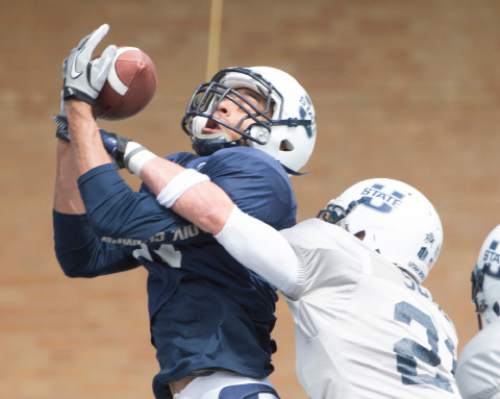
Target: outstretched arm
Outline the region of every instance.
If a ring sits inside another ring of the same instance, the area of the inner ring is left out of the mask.
[[[238,211],[230,199],[220,188],[207,182],[208,177],[192,170],[185,170],[157,157],[134,143],[127,143],[124,154],[125,165],[135,174],[141,177],[158,197],[161,204],[167,207],[171,207],[183,217],[197,224],[200,228],[213,234],[240,263],[252,268],[263,277],[287,294],[292,293],[298,278],[297,259],[292,249],[276,230]],[[104,25],[82,40],[71,53],[65,65],[64,96],[71,138],[74,142],[76,159],[80,176],[80,191],[90,219],[101,230],[117,234],[122,231],[119,223],[110,223],[125,218],[135,224],[144,221],[134,215],[131,219],[129,209],[116,209],[129,195],[125,188],[104,195],[104,199],[96,195],[94,191],[104,191],[109,188],[106,165],[110,161],[101,140],[98,128],[92,114],[91,106],[102,87],[116,49],[114,46],[108,46],[101,57],[91,61],[91,54],[110,28]],[[137,238],[143,238],[151,230],[142,228]],[[132,206],[139,207],[144,206],[144,201],[136,201]],[[78,66],[81,72],[75,75],[71,66]],[[117,186],[121,183],[111,175],[112,184]],[[155,177],[155,170],[162,172],[160,177]]]
[[[103,86],[117,48],[113,45],[108,46],[99,58],[92,58],[92,54],[109,29],[109,25],[103,25],[81,40],[77,47],[73,49],[64,64],[64,73],[63,96],[71,145],[78,181],[78,187],[81,198],[80,209],[83,202],[89,224],[97,236],[121,242],[133,240],[144,242],[154,238],[155,242],[179,243],[184,241],[176,232],[189,224],[177,215],[160,206],[149,193],[135,193],[118,174],[103,144],[103,140],[92,111],[92,106],[95,102]],[[206,240],[208,235],[199,234],[195,237],[189,237],[190,241]]]
[[[131,256],[131,249],[102,242],[95,234],[89,225],[85,214],[86,212],[77,184],[79,174],[75,161],[74,149],[71,144],[58,140],[56,154],[56,177],[54,193],[54,204],[53,221],[55,254],[64,273],[70,277],[90,277],[122,271],[138,266],[138,262]]]
[[[74,158],[76,163],[79,176],[80,176],[94,168],[111,162],[111,159],[104,148],[97,124],[92,114],[92,110],[90,105],[81,101],[70,100],[65,102],[65,108],[69,124],[69,129],[71,133],[72,145],[74,149]]]
[[[68,214],[85,214],[85,208],[80,195],[77,183],[77,179],[79,175],[74,160],[74,155],[72,146],[68,143],[58,140],[56,151],[56,178],[54,190],[54,209],[58,212]]]
[[[221,188],[208,180],[208,178],[196,171],[185,169],[166,160],[158,157],[149,152],[149,160],[135,171],[163,205],[171,208],[175,212],[199,227],[203,230],[213,234],[219,243],[239,262],[261,276],[289,297],[294,298],[299,289],[300,277],[300,267],[298,259],[293,250],[284,237],[272,227],[253,217],[242,212]]]

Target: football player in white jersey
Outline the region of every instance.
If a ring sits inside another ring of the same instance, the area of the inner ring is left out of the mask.
[[[320,213],[319,218],[307,220],[278,234],[273,229],[242,213],[235,207],[213,197],[197,196],[196,206],[178,201],[177,210],[217,238],[233,256],[279,288],[287,298],[296,323],[297,369],[300,382],[311,398],[433,398],[459,398],[453,371],[455,361],[457,338],[452,323],[434,302],[428,290],[420,285],[437,259],[442,241],[442,229],[440,219],[430,202],[418,191],[402,182],[386,179],[371,179],[352,186]]]
[[[472,295],[478,317],[480,331],[464,348],[459,359],[456,376],[460,391],[464,399],[500,399],[500,263],[500,224],[489,233],[482,246],[472,276]]]
[[[233,257],[281,290],[286,297],[296,325],[297,374],[301,383],[311,399],[355,399],[400,398],[431,399],[460,398],[454,375],[457,341],[456,333],[452,323],[433,300],[428,290],[421,285],[438,257],[443,239],[441,221],[432,204],[416,189],[400,181],[380,178],[362,181],[349,188],[320,212],[317,218],[309,219],[280,232],[239,210],[226,193],[202,174],[192,169],[185,169],[158,157],[142,147],[127,160],[134,165],[134,171],[156,195],[159,202],[213,235]]]
[[[288,252],[286,243],[266,227],[234,209],[221,231],[214,230],[216,237],[234,257],[276,285],[286,296],[296,324],[297,371],[299,380],[311,398],[346,399],[404,398],[435,399],[460,397],[453,373],[456,355],[457,337],[452,323],[433,300],[429,291],[420,285],[437,259],[442,242],[442,227],[439,217],[431,203],[419,192],[405,183],[388,179],[370,179],[356,184],[345,191],[314,219],[310,219],[280,233],[294,250]]]

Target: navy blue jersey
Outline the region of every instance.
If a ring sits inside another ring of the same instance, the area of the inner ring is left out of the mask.
[[[144,187],[140,192],[132,191],[119,175],[113,165],[107,164],[93,169],[80,177],[79,188],[87,211],[86,215],[76,216],[54,213],[56,255],[67,275],[91,277],[126,270],[141,264],[148,269],[148,297],[152,336],[161,370],[155,379],[155,393],[164,392],[159,397],[168,397],[166,383],[194,373],[198,370],[225,369],[256,378],[263,378],[272,372],[270,357],[275,348],[270,336],[275,320],[274,314],[277,297],[273,288],[259,277],[239,264],[210,236],[158,204],[154,196]],[[295,223],[296,204],[287,175],[280,163],[261,151],[246,146],[220,150],[210,156],[202,157],[180,152],[167,158],[173,161],[206,174],[223,189],[242,210],[278,229],[290,227]]]

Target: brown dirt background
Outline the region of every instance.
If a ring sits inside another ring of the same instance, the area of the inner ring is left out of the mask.
[[[224,4],[220,65],[274,65],[292,73],[308,88],[316,107],[319,130],[316,152],[307,168],[309,176],[293,179],[300,207],[299,220],[314,214],[326,201],[357,180],[377,176],[397,177],[418,187],[432,199],[442,217],[445,230],[445,243],[441,258],[426,284],[455,322],[462,345],[477,331],[470,298],[469,274],[484,236],[499,222],[500,194],[498,159],[500,114],[500,3],[495,0],[424,0],[420,1],[372,0],[249,1],[227,0]],[[207,0],[16,1],[0,0],[0,107],[1,135],[0,180],[2,188],[0,302],[0,397],[18,399],[151,398],[150,380],[157,367],[148,334],[144,271],[140,269],[123,274],[91,280],[66,279],[60,271],[53,254],[51,215],[55,144],[50,116],[57,111],[61,61],[81,37],[105,21],[113,27],[106,42],[141,47],[154,59],[159,73],[159,91],[150,106],[136,118],[104,126],[135,138],[161,153],[189,149],[188,141],[178,126],[189,94],[205,77],[209,4]],[[272,378],[284,398],[305,399],[294,375],[293,329],[284,302],[280,300],[278,325],[274,335],[280,345],[274,361],[277,369]]]

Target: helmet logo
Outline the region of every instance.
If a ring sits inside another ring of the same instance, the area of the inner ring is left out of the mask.
[[[300,118],[303,120],[310,120],[312,124],[304,125],[308,138],[312,138],[314,134],[315,128],[315,120],[313,108],[311,99],[307,96],[302,96],[299,101],[300,106],[299,111]]]
[[[371,186],[364,189],[361,194],[364,196],[361,199],[362,204],[382,213],[389,213],[395,208],[400,206],[405,195],[397,191],[394,191],[390,194],[384,193],[382,190],[384,189],[384,185],[375,183]]]
[[[427,257],[429,253],[427,247],[421,247],[417,255],[420,260],[424,261]]]
[[[499,242],[495,240],[493,240],[488,248],[485,252],[483,258],[483,262],[485,262],[484,267],[484,271],[485,275],[488,275],[496,278],[500,278],[500,254],[497,249]],[[496,270],[492,270],[492,265],[496,265]]]
[[[490,245],[488,249],[485,252],[483,259],[483,261],[488,262],[488,261],[499,262],[499,256],[498,252],[496,252],[498,245],[498,241],[494,240],[493,240]]]
[[[425,235],[427,236],[426,237],[424,241],[426,243],[433,244],[435,241],[435,237],[433,233],[429,233]]]

